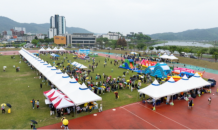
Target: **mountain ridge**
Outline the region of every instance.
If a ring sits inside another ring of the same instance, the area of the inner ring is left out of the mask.
[[[149,35],[152,39],[167,40],[218,40],[218,27],[213,27],[215,28],[201,29],[192,29],[180,32],[174,33],[174,32],[158,33],[153,34]]]
[[[48,23],[39,24],[35,23],[20,23],[16,21],[6,17],[2,16],[0,16],[0,32],[5,31],[7,31],[13,28],[14,27],[24,27],[26,28],[26,32],[37,33],[47,34],[50,26],[50,24]],[[68,34],[77,33],[93,33],[85,29],[77,27],[66,27],[66,32],[68,32]]]

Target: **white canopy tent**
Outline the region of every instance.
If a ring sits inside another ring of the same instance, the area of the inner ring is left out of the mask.
[[[65,51],[65,49],[61,47],[59,47],[61,48],[57,50],[61,51]]]
[[[142,89],[138,90],[138,92],[145,94],[155,99],[159,99],[161,97],[159,96],[161,93],[161,91],[159,91],[161,87],[157,80],[155,79],[153,83],[146,87]]]
[[[168,59],[169,59],[169,57],[165,52],[163,55],[159,56],[159,58]]]
[[[40,51],[44,51],[46,50],[42,47],[39,51],[40,53]]]
[[[143,93],[155,99],[155,100],[160,98],[162,97],[174,95],[181,92],[187,92],[187,91],[203,87],[209,85],[210,85],[210,83],[206,81],[202,78],[201,77],[197,72],[194,76],[189,79],[185,75],[183,78],[176,82],[174,80],[172,77],[166,82],[161,85],[160,86],[156,80],[152,83],[152,84],[145,88],[139,90],[138,92]]]
[[[45,50],[47,51],[51,51],[53,50],[49,47]]]
[[[172,54],[171,54],[168,59],[171,60],[177,60],[179,58],[176,57]]]
[[[73,77],[71,80],[67,74],[63,74],[60,70],[57,70],[57,69],[46,62],[45,62],[39,58],[36,57],[24,49],[21,49],[19,52],[25,59],[37,69],[49,80],[59,89],[65,94],[69,97],[69,99],[76,103],[78,105],[83,104],[87,102],[96,101],[102,100],[102,98],[97,95],[87,88],[88,87],[84,84],[81,86]]]
[[[130,52],[130,54],[139,54],[135,52],[134,52]]]
[[[189,79],[189,85],[190,83],[189,88],[190,86],[189,90],[196,89],[197,88],[201,88],[201,87],[210,85],[212,84],[202,78],[198,73],[194,73],[196,74]]]
[[[83,83],[81,86],[76,86],[76,89],[75,90],[70,92],[71,91],[66,92],[66,95],[76,104],[74,105],[79,105],[90,102],[95,101],[101,101],[102,99],[102,98],[94,93]]]
[[[60,50],[55,47],[55,48],[51,50],[53,51],[58,51]]]

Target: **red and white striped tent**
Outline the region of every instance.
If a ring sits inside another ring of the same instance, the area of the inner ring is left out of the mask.
[[[43,92],[43,93],[48,100],[49,98],[50,102],[52,97],[53,98],[60,96],[58,95],[65,95],[58,90],[52,89],[51,90]]]
[[[50,102],[51,103],[53,104],[56,109],[66,108],[67,107],[74,106],[74,103],[65,95],[58,90],[52,89],[44,92],[43,93]]]
[[[57,97],[51,99],[51,101],[55,108],[58,109],[69,107],[74,106],[74,104],[68,97],[64,95],[61,95]]]

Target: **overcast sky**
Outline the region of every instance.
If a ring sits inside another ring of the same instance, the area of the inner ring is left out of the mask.
[[[218,0],[1,0],[0,12],[0,16],[5,16],[14,20],[18,22],[33,23],[49,23],[50,16],[57,14],[65,16],[66,20],[67,27],[78,27],[83,28],[95,33],[105,33],[111,31],[120,32],[126,34],[130,32],[142,32],[146,34],[160,33],[165,32],[178,32],[191,29],[204,29],[209,28],[218,27]]]

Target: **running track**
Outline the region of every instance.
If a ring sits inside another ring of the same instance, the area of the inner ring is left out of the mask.
[[[194,98],[194,105],[193,109],[187,109],[188,102],[183,100],[174,100],[174,106],[163,104],[156,107],[156,111],[152,111],[151,108],[152,106],[148,104],[143,104],[140,102],[138,102],[120,107],[114,109],[107,110],[100,113],[95,113],[98,115],[94,117],[94,113],[86,116],[70,120],[69,121],[69,128],[72,129],[218,129],[218,122],[217,124],[218,117],[218,95],[216,94],[217,84],[216,87],[212,88],[212,94],[205,94],[200,97]],[[59,129],[62,124],[61,122],[59,123],[39,128],[40,129]],[[218,82],[218,75],[210,73],[205,72],[204,77],[207,78],[213,78]],[[209,105],[207,100],[211,95],[212,101],[211,105]],[[110,56],[111,58],[116,59],[116,56]],[[12,54],[15,52],[7,52],[7,54]],[[107,56],[104,54],[98,54],[101,56]],[[30,52],[36,52],[35,50]]]

